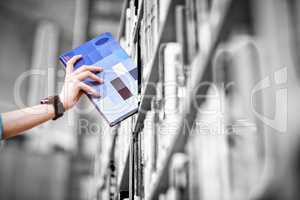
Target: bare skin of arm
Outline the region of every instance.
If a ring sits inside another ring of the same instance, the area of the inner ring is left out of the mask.
[[[100,96],[100,94],[88,85],[82,82],[85,78],[90,78],[96,81],[100,84],[104,82],[96,75],[92,72],[101,72],[103,68],[96,66],[84,66],[74,71],[74,65],[82,56],[74,56],[67,64],[66,71],[66,75],[64,85],[62,90],[59,96],[63,104],[66,111],[74,107],[84,92],[88,93],[94,96]],[[3,128],[3,139],[7,139],[21,134],[23,132],[39,125],[54,118],[55,114],[53,105],[36,105],[36,106],[25,108],[23,109],[5,113],[2,114]]]

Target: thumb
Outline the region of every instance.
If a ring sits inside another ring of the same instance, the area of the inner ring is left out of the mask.
[[[73,56],[67,63],[66,70],[66,74],[69,75],[73,72],[75,63],[80,59],[83,57],[80,55],[75,55],[77,56]]]

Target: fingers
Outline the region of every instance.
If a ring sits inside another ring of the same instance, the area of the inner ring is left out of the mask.
[[[75,63],[83,56],[79,55],[75,55],[77,56],[73,56],[67,63],[66,70],[66,74],[68,75],[72,73],[74,68]]]
[[[91,79],[100,83],[103,83],[103,80],[93,73],[89,71],[84,71],[86,72],[83,72],[77,75],[77,79],[81,81],[82,81],[87,78],[91,78]]]
[[[83,66],[81,67],[74,72],[74,74],[79,74],[86,71],[100,72],[103,71],[103,68],[96,66]]]
[[[80,88],[80,89],[89,94],[96,97],[100,97],[100,94],[94,89],[90,86],[82,82],[81,82],[79,86]]]

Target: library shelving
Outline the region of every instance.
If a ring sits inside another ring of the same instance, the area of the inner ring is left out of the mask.
[[[296,80],[295,73],[287,73],[281,66],[287,66],[291,72],[295,71],[296,58],[292,55],[288,55],[272,44],[279,44],[291,52],[294,47],[289,42],[290,37],[299,37],[288,24],[295,24],[297,16],[289,14],[290,7],[295,8],[290,1],[275,1],[197,0],[171,0],[165,1],[125,0],[121,17],[119,36],[120,43],[135,61],[139,69],[139,112],[131,118],[121,123],[116,129],[116,138],[111,146],[110,163],[114,164],[113,176],[117,179],[103,193],[110,191],[110,199],[144,199],[148,200],[193,199],[263,199],[278,193],[275,187],[282,187],[287,182],[294,188],[298,186],[287,179],[281,181],[270,176],[272,170],[282,173],[290,168],[286,166],[274,167],[287,152],[297,155],[289,145],[292,137],[284,138],[286,150],[274,150],[276,143],[283,138],[277,135],[271,138],[271,134],[281,132],[281,128],[264,121],[262,115],[271,111],[275,112],[274,103],[270,94],[256,95],[254,90],[264,77],[274,73],[275,79],[284,81],[280,74],[287,75],[292,80]],[[277,35],[271,32],[279,26],[283,27]],[[294,190],[290,195],[294,198],[298,195]],[[276,123],[283,123],[281,117]],[[280,12],[282,16],[275,16]],[[275,88],[270,91],[276,93]],[[288,194],[281,194],[283,198]],[[293,148],[298,146],[293,143]],[[176,85],[168,84],[168,81]]]

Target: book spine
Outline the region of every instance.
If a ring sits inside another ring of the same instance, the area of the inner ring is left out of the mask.
[[[211,28],[210,11],[210,7],[211,7],[207,1],[196,1],[197,17],[197,30],[199,46],[199,51],[206,53],[209,48],[211,44]]]
[[[197,32],[196,30],[195,7],[193,0],[186,0],[186,26],[188,37],[187,36],[188,48],[187,47],[188,55],[188,60],[189,64],[191,63],[193,59],[196,55],[198,48],[198,43],[196,34]]]
[[[61,57],[60,55],[59,59],[64,66],[66,67],[67,66],[67,62],[62,55]]]
[[[164,74],[164,100],[165,98],[164,105],[166,117],[167,118],[174,115],[173,114],[177,112],[178,105],[177,92],[176,67],[178,63],[178,58],[180,58],[181,50],[180,45],[177,43],[168,43],[165,48],[164,55],[164,72],[168,72]]]
[[[185,51],[182,51],[182,56],[183,64],[186,65],[188,64],[188,53],[186,50],[188,45],[187,44],[187,30],[185,24],[186,22],[185,9],[186,11],[185,6],[181,5],[177,5],[175,9],[176,31],[176,40],[181,46]]]

